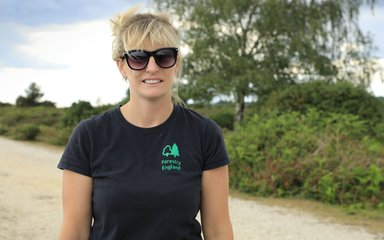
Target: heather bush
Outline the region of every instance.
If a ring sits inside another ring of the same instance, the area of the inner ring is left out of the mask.
[[[36,140],[37,135],[40,133],[40,130],[38,126],[34,124],[23,124],[17,128],[15,134],[15,138],[19,140],[30,140],[28,141]]]

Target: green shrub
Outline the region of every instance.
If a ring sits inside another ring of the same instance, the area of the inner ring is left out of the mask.
[[[0,135],[3,135],[8,132],[8,130],[6,126],[0,123]]]
[[[55,139],[50,142],[51,143],[55,145],[63,146],[66,145],[73,130],[73,129],[68,127],[66,128],[61,128],[57,131],[57,135],[56,135]]]
[[[222,102],[221,102],[214,105],[207,106],[203,107],[204,106],[194,105],[188,106],[188,108],[192,109],[200,114],[209,118],[216,122],[221,128],[224,128],[228,130],[233,130],[234,128],[234,104]]]
[[[223,112],[221,113],[217,113],[213,115],[210,116],[210,118],[218,124],[221,128],[225,128],[229,130],[233,130],[234,126],[234,115],[233,113]]]
[[[328,83],[324,81],[312,81],[306,83],[294,85],[279,91],[272,93],[264,102],[261,107],[263,112],[268,112],[272,110],[280,112],[287,112],[296,111],[302,113],[306,113],[309,109],[314,108],[323,113],[330,113],[351,114],[368,121],[368,127],[373,135],[376,133],[375,128],[376,125],[384,122],[384,102],[369,93],[363,88],[355,86],[348,82]]]
[[[50,144],[62,146],[66,144],[73,129],[68,127],[64,128],[60,128],[47,126],[40,126],[40,129],[39,140],[46,142]]]
[[[36,140],[36,138],[40,132],[40,130],[38,126],[34,124],[23,124],[16,129],[15,138],[19,140]]]
[[[36,106],[38,107],[24,107],[22,108],[18,107],[10,106],[8,107],[4,107],[0,108],[0,123],[1,123],[9,127],[29,123],[33,123],[37,125],[45,125],[49,126],[56,125],[61,117],[62,111],[63,110],[51,107]]]
[[[70,108],[67,109],[62,119],[61,118],[61,123],[63,127],[73,127],[81,121],[81,120],[86,119],[90,117],[95,114],[95,111],[93,107],[90,102],[84,101],[78,101],[77,103],[73,103]]]
[[[384,121],[382,122],[377,124],[374,129],[376,139],[377,139],[383,143],[384,141]]]
[[[24,116],[21,112],[17,111],[12,111],[5,113],[4,114],[2,110],[1,123],[8,126],[15,126],[19,124],[24,121],[25,117]]]
[[[226,132],[226,143],[229,155],[232,160],[230,167],[230,179],[231,187],[244,192],[264,196],[295,196],[318,200],[329,203],[350,205],[359,203],[363,206],[376,207],[384,205],[384,146],[368,135],[367,122],[353,115],[335,113],[325,116],[315,109],[310,109],[305,115],[298,112],[284,113],[272,113],[264,115],[255,115],[244,124],[239,126],[235,132]]]

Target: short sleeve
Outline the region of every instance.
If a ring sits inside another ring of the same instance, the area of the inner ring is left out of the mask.
[[[204,146],[203,147],[204,151],[203,156],[204,163],[203,164],[203,170],[208,170],[220,167],[229,164],[229,160],[224,141],[222,133],[218,125],[213,121],[208,119],[206,127],[204,132],[203,141]]]
[[[90,137],[89,132],[87,127],[89,123],[89,120],[82,121],[78,124],[74,130],[71,135],[61,158],[58,165],[58,168],[64,170],[64,169],[73,171],[82,175],[91,176],[90,155]]]

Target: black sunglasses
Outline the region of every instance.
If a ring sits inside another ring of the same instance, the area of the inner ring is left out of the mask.
[[[125,58],[128,65],[132,70],[141,70],[147,67],[150,57],[153,56],[157,65],[162,68],[169,68],[174,66],[176,62],[177,58],[178,48],[161,48],[154,51],[136,50],[132,50],[128,51],[123,54],[122,58]]]

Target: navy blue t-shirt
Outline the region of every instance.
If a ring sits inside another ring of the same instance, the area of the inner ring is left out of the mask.
[[[111,240],[135,239],[146,240],[201,240],[201,227],[196,217],[200,209],[201,183],[202,171],[227,165],[229,161],[220,129],[214,122],[188,109],[175,105],[170,117],[161,125],[151,128],[141,128],[133,125],[126,121],[119,107],[79,123],[71,136],[58,166],[61,169],[67,169],[93,178],[92,214],[93,220],[90,239]]]

